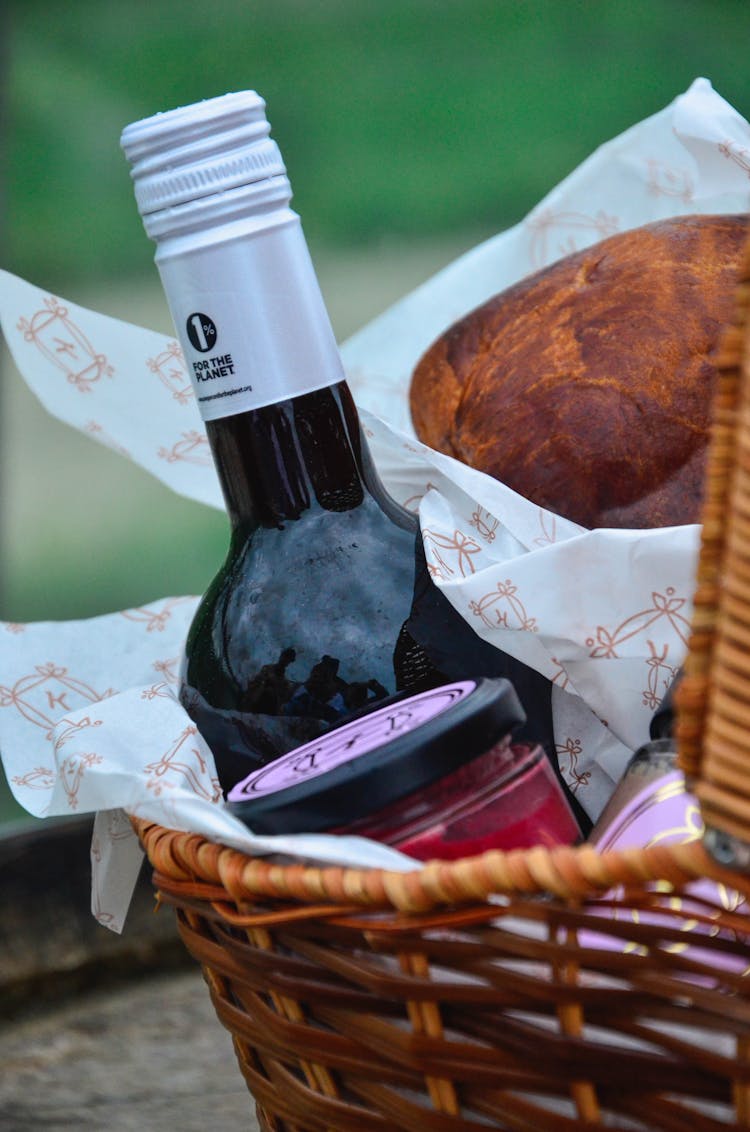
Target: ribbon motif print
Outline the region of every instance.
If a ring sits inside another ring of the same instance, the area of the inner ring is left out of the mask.
[[[444,579],[451,577],[458,571],[461,577],[467,577],[476,571],[471,557],[477,554],[481,548],[475,540],[458,529],[454,529],[453,536],[445,535],[437,531],[426,528],[422,532],[425,549],[431,548],[435,561],[428,564],[428,569],[432,577]],[[449,565],[449,553],[441,552],[455,552],[455,566]]]

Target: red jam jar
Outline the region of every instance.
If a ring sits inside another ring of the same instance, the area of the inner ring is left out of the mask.
[[[536,845],[573,844],[581,833],[553,767],[541,747],[512,743],[512,732],[525,718],[512,684],[504,679],[482,679],[454,683],[409,697],[397,697],[387,705],[363,715],[286,754],[238,783],[227,796],[230,809],[256,833],[324,832],[361,835],[388,844],[417,859],[454,859],[493,849],[527,848]]]

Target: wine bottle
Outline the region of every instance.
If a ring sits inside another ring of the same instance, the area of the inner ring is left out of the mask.
[[[199,605],[187,638],[180,698],[213,751],[225,791],[253,770],[405,689],[413,693],[462,677],[509,675],[529,716],[528,735],[543,742],[552,739],[549,682],[479,639],[428,577],[417,519],[390,498],[376,472],[348,386],[297,214],[290,209],[291,191],[279,150],[270,138],[263,100],[255,92],[240,92],[155,116],[127,126],[122,137],[146,231],[157,243],[156,260],[207,431],[232,528],[227,558]]]

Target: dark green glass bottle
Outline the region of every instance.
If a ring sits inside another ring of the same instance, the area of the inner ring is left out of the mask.
[[[188,636],[182,680],[182,700],[216,755],[223,783],[243,776],[256,764],[268,761],[413,682],[416,674],[397,670],[396,646],[409,613],[415,573],[415,520],[387,497],[367,457],[348,386],[340,384],[206,425],[226,499],[232,530],[228,557],[201,602]]]
[[[530,717],[527,729],[533,739],[551,742],[550,685],[544,678],[481,641],[432,583],[427,572],[417,519],[389,497],[376,473],[349,390],[297,215],[289,207],[291,193],[277,146],[269,139],[263,101],[251,91],[161,114],[128,127],[122,136],[146,230],[157,242],[156,260],[202,413],[230,519],[231,537],[226,561],[202,599],[188,636],[182,674],[181,699],[212,749],[225,790],[256,767],[402,691],[418,692],[454,678],[509,675]]]

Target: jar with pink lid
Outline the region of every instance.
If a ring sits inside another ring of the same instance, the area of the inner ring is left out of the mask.
[[[513,686],[505,679],[482,679],[453,683],[412,696],[397,696],[386,704],[277,759],[237,784],[228,795],[229,808],[256,833],[326,832],[362,836],[386,843],[417,859],[454,859],[493,849],[527,848],[536,845],[572,844],[580,839],[580,830],[552,764],[541,746],[513,742],[513,732],[525,719]]]

